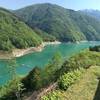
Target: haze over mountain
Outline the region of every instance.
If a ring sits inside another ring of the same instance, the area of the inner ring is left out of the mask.
[[[34,31],[23,22],[17,18],[8,11],[4,9],[0,8],[0,50],[7,51],[11,51],[15,48],[21,48],[19,49],[35,46],[37,46],[41,44],[42,40]]]
[[[99,20],[100,20],[100,11],[99,10],[87,9],[83,9],[85,10],[81,10],[77,11],[80,12],[80,13],[88,15]]]
[[[67,9],[64,8],[57,5],[46,3],[42,4],[38,4],[25,7],[24,8],[13,11],[14,14],[22,20],[33,29],[36,28],[37,28],[47,33],[56,37],[59,41],[66,42],[73,42],[85,40],[91,41],[96,40],[100,40],[100,30],[99,25],[100,27],[100,22],[95,19],[85,15],[79,13],[73,10]]]

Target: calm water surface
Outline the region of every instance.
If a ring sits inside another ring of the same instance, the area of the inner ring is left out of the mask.
[[[17,71],[19,75],[24,75],[28,73],[34,66],[44,67],[45,64],[51,59],[54,54],[58,51],[62,54],[63,57],[67,58],[76,53],[89,47],[89,46],[100,45],[100,42],[83,42],[85,43],[73,44],[68,44],[66,43],[49,45],[45,46],[43,51],[41,52],[36,52],[25,55],[21,57],[16,58],[16,60],[18,64]],[[11,74],[6,73],[10,70],[6,67],[8,65],[6,64],[1,60],[0,61],[0,87],[6,84],[11,78]],[[24,65],[26,66],[21,66]]]

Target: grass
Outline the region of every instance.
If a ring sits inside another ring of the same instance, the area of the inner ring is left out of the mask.
[[[96,66],[92,66],[91,68],[86,71],[80,81],[77,82],[68,88],[68,90],[62,94],[62,100],[100,100],[100,95],[97,95],[96,92],[98,89],[99,88],[100,90],[100,87],[98,87],[99,84],[98,75],[100,75],[99,72],[100,74],[100,67]],[[96,97],[97,96],[99,97]]]
[[[41,100],[100,100],[100,78],[99,80],[100,76],[100,66],[92,66],[84,72],[80,80],[79,80],[74,84],[71,85],[66,91],[58,90],[51,92],[51,95],[49,92],[49,97]],[[60,96],[59,98],[59,94],[60,92]],[[55,96],[54,94],[55,92]]]

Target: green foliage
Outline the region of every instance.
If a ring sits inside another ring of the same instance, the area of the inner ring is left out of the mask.
[[[51,61],[48,61],[50,62],[45,65],[46,68],[51,70],[51,69],[55,71],[55,70],[60,68],[62,63],[62,56],[59,51],[55,53],[52,58]]]
[[[47,78],[45,79],[48,79],[49,84],[50,83],[56,81],[57,77],[55,74],[57,70],[61,68],[62,62],[62,54],[61,56],[60,52],[56,52],[52,58],[51,61],[48,61],[50,62],[45,65],[45,70],[44,68],[46,75]]]
[[[94,75],[98,78],[96,79],[100,79],[100,73],[99,66],[91,66],[96,68],[93,69],[93,70]],[[98,70],[97,71],[97,69],[98,69]]]
[[[48,34],[45,32],[44,32],[41,30],[37,28],[36,28],[32,30],[34,30],[34,32],[35,32],[44,40],[42,41],[49,42],[47,41],[52,42],[56,41],[56,37],[52,36],[53,35]]]
[[[89,40],[87,41],[94,40],[100,40],[100,30],[99,25],[100,27],[100,22],[88,16],[84,15],[81,14],[75,11],[67,9],[65,9],[59,6],[51,4],[45,3],[47,4],[40,4],[29,6],[12,12],[17,16],[17,17],[21,19],[33,29],[36,27],[45,32],[56,37],[59,41],[66,42],[74,42],[84,40]]]
[[[21,90],[20,91],[20,93],[23,89],[19,87],[23,87],[23,83],[22,85],[21,81],[23,77],[22,78],[21,76],[17,78],[17,82],[16,79],[14,79],[10,80],[7,84],[0,89],[0,100],[16,100],[17,96],[16,98],[16,94],[18,94],[17,90],[18,91],[17,89]],[[17,88],[16,82],[20,83],[18,85],[18,86]]]
[[[76,54],[70,57],[68,61],[67,60],[67,64],[66,62],[63,66],[65,66],[64,70],[62,71],[66,70],[64,71],[67,72],[68,69],[68,71],[71,70],[77,69],[81,67],[86,68],[86,69],[93,65],[100,65],[100,60],[99,62],[100,57],[100,53],[98,52],[92,52],[88,50],[84,50],[84,51],[79,52]],[[63,70],[63,67],[62,68]]]
[[[17,97],[16,96],[18,90],[17,89],[21,90],[20,91],[20,93],[23,89],[19,87],[23,87],[23,83],[22,85],[21,81],[23,77],[21,76],[17,78],[17,82],[16,79],[14,79],[10,80],[7,84],[0,89],[0,100],[16,100]],[[20,83],[18,85],[18,86],[17,88],[16,82]]]
[[[5,51],[11,51],[15,48],[21,48],[19,49],[35,46],[37,46],[41,44],[42,40],[34,31],[21,21],[8,11],[1,9],[0,10],[0,50]]]
[[[75,71],[71,71],[66,74],[65,74],[58,79],[58,85],[60,89],[64,89],[65,90],[72,84],[76,82],[76,80],[79,80],[81,75],[82,74],[80,70],[73,70]]]
[[[95,67],[95,65],[100,66],[100,59],[99,61],[100,57],[100,53],[98,52],[92,52],[88,50],[84,50],[84,51],[79,52],[76,54],[75,54],[68,59],[68,61],[65,61],[61,67],[62,68],[58,69],[55,73],[55,76],[58,78],[66,73],[68,73],[70,71],[75,70],[81,68],[83,68],[88,69],[89,67],[94,65]]]
[[[98,71],[99,72],[94,72],[94,74],[98,77],[96,78],[100,79],[100,72]]]
[[[100,52],[100,45],[96,46],[91,47],[90,45],[89,50],[92,51]]]
[[[61,68],[62,62],[62,55],[58,52],[52,57],[51,61],[48,62],[43,69],[38,67],[39,66],[34,67],[33,70],[32,69],[29,73],[22,81],[26,88],[28,91],[28,89],[33,90],[37,90],[46,86],[50,85],[50,83],[52,83],[56,81],[57,79],[56,75],[55,74],[56,71]]]
[[[25,89],[21,87],[23,87],[23,83],[22,85],[21,81],[23,77],[20,76],[19,78],[17,74],[16,67],[17,65],[15,60],[6,60],[6,61],[9,65],[6,67],[10,69],[10,71],[8,73],[12,74],[12,79],[4,86],[0,89],[0,100],[12,100],[16,99],[17,100],[21,100],[20,95],[21,97],[21,92]]]
[[[84,50],[84,51],[79,52],[71,57],[70,56],[69,60],[64,62],[62,66],[62,57],[60,53],[58,52],[53,56],[51,60],[47,63],[43,69],[38,67],[39,66],[33,67],[35,68],[31,70],[27,76],[22,79],[20,79],[17,77],[16,76],[17,74],[15,69],[16,65],[17,67],[16,62],[10,61],[9,67],[12,69],[10,71],[13,75],[13,80],[12,80],[6,85],[0,89],[0,99],[3,100],[7,100],[8,97],[8,100],[12,100],[16,99],[16,97],[15,95],[23,90],[23,84],[27,91],[33,90],[32,91],[38,90],[51,84],[57,81],[59,86],[59,88],[66,90],[70,85],[75,83],[78,79],[79,80],[83,72],[87,70],[83,69],[84,68],[90,68],[88,67],[95,65],[99,65],[100,67],[100,52],[92,52],[88,50]],[[60,97],[60,91],[59,93],[56,91],[54,91],[47,95],[42,97],[43,100],[61,100]],[[99,72],[93,73],[99,78],[100,75]],[[14,99],[11,99],[12,98]]]
[[[2,37],[0,34],[0,50],[5,51],[10,51],[11,52],[13,48],[13,46],[11,42],[7,36],[6,35],[2,35]]]
[[[62,100],[61,97],[62,92],[58,90],[57,91],[53,91],[44,96],[41,97],[41,100]]]
[[[44,69],[42,69],[37,66],[33,68],[34,69],[29,72],[29,73],[22,81],[28,91],[28,89],[31,90],[37,90],[43,87],[43,83],[46,81],[43,82],[43,76],[44,78],[43,73],[44,73],[43,70]]]
[[[86,38],[86,40],[91,41],[97,40],[98,42],[100,39],[100,33],[99,35],[100,30],[98,26],[100,23],[100,22],[97,22],[99,21],[95,19],[88,16],[77,13],[74,11],[70,10],[69,13],[70,18],[74,21],[75,21],[75,22],[85,36]]]
[[[64,92],[63,90],[67,89],[71,84],[75,83],[76,81],[80,80],[81,76],[85,71],[83,68],[80,68],[79,70],[74,70],[74,71],[71,71],[66,74],[63,75],[63,76],[60,77],[57,82],[58,82],[58,84],[61,89],[54,90],[45,95],[44,95],[41,97],[41,100],[64,100],[62,99],[62,95]],[[62,90],[61,90],[62,89]]]
[[[68,86],[76,81],[76,76],[77,78],[81,75],[77,75],[81,72],[79,72],[78,74],[77,69],[78,71],[80,69],[82,73],[83,71],[84,73],[84,69],[82,72],[82,69],[80,68],[85,68],[86,69],[93,65],[100,65],[100,60],[99,62],[100,57],[100,53],[98,52],[90,52],[89,50],[86,50],[82,51],[76,54],[69,58],[69,60],[64,62],[62,66],[62,57],[60,53],[58,52],[52,57],[51,61],[48,62],[43,69],[38,67],[36,67],[23,79],[23,83],[27,89],[32,90],[37,90],[51,84],[52,83],[57,81],[57,79],[63,75],[68,73],[71,71],[70,75],[69,73],[68,75],[69,78],[71,78],[71,74],[74,78],[70,81],[72,82],[67,84],[69,84]],[[63,80],[65,78],[64,76]],[[75,72],[74,70],[75,70],[76,70]],[[73,70],[74,72],[73,74]]]

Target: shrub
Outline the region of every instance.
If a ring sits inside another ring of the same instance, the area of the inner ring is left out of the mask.
[[[53,91],[50,93],[41,97],[41,100],[61,100],[61,96],[62,92],[60,90],[56,90],[54,91]]]
[[[72,84],[76,82],[76,80],[79,80],[82,73],[82,71],[78,70],[73,70],[75,71],[71,71],[66,74],[65,74],[59,78],[57,82],[60,89],[64,89],[65,90]]]
[[[89,50],[92,51],[100,52],[100,45],[96,46],[91,47],[90,45]]]

